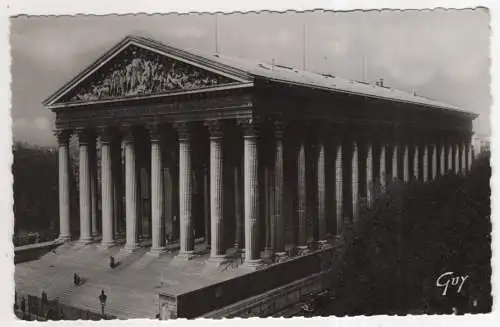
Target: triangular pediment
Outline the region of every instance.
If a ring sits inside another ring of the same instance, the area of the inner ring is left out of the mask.
[[[232,87],[250,83],[251,79],[243,73],[216,63],[206,58],[195,55],[146,39],[129,37],[111,50],[55,94],[45,101],[45,105],[49,106],[73,103],[90,103],[104,101],[122,100],[130,98],[157,96],[202,90],[218,89],[226,87]]]

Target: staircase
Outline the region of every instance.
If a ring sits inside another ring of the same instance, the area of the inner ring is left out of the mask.
[[[50,300],[58,298],[60,303],[77,308],[88,310],[97,313],[102,312],[98,296],[103,289],[108,297],[104,313],[123,319],[138,318],[154,318],[157,312],[157,288],[160,283],[161,270],[168,258],[162,257],[158,258],[146,254],[147,249],[141,248],[131,254],[121,251],[121,246],[116,246],[109,249],[102,249],[94,244],[83,245],[65,244],[59,247],[55,253],[49,252],[38,260],[16,265],[15,274],[16,288],[20,295],[29,295],[40,296],[42,290],[46,291]],[[78,286],[73,285],[73,276],[75,272],[79,273],[84,283]],[[114,270],[109,267],[109,258],[111,254],[119,264]]]
[[[136,289],[115,285],[109,285],[109,283],[95,282],[90,280],[79,286],[77,290],[60,299],[61,302],[67,305],[84,309],[97,313],[101,312],[100,302],[98,298],[102,289],[106,292],[107,298],[105,309],[105,314],[115,316],[121,319],[146,318],[154,318],[157,312],[156,305],[156,294],[146,292]]]

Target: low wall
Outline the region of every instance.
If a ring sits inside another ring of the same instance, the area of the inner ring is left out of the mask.
[[[58,302],[58,300],[49,300],[44,304],[39,296],[27,295],[16,300],[14,311],[16,315],[19,319],[32,321],[35,320],[39,321],[56,320],[97,320],[106,319],[104,320],[116,319],[116,317],[107,314],[103,316],[99,313],[68,306]],[[22,311],[20,306],[21,298],[26,299],[24,311]]]
[[[319,273],[327,271],[333,267],[334,249],[329,249],[321,250],[299,257],[293,258],[285,262],[271,265],[263,269],[243,275],[187,293],[174,295],[164,293],[159,295],[160,304],[162,308],[162,319],[181,318],[196,318],[208,313],[281,287],[314,275]]]
[[[277,313],[299,302],[306,295],[319,293],[324,290],[330,288],[332,282],[331,269],[299,280],[270,291],[239,302],[221,309],[210,312],[201,317],[214,319],[221,318],[232,318],[237,317],[241,318],[256,317],[267,317]]]
[[[46,242],[38,243],[16,247],[14,249],[14,264],[25,262],[36,260],[50,251],[56,248],[63,243],[58,241],[52,241]]]

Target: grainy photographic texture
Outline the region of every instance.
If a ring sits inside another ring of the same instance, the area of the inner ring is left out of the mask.
[[[134,318],[167,319],[184,318],[332,316],[390,314],[455,314],[491,312],[489,123],[489,12],[483,8],[463,10],[381,11],[134,15],[86,16],[20,16],[11,18],[14,178],[15,314],[25,320],[127,319]]]

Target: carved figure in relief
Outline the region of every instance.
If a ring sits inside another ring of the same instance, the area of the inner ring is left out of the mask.
[[[137,47],[132,46],[124,51],[114,62],[103,68],[95,75],[95,79],[83,86],[74,94],[69,97],[69,101],[90,101],[115,97],[157,94],[175,90],[181,90],[214,86],[219,84],[230,83],[230,79],[184,64]]]

